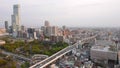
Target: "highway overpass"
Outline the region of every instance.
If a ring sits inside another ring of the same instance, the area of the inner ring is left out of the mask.
[[[96,35],[94,36],[90,36],[92,37],[85,38],[82,40],[78,41],[74,44],[73,45],[69,45],[69,46],[63,49],[49,57],[42,61],[35,64],[28,68],[44,68],[51,64],[52,63],[66,54],[73,50],[73,49],[78,47],[78,45],[81,45],[85,43],[85,42],[93,39],[93,41],[96,37]]]

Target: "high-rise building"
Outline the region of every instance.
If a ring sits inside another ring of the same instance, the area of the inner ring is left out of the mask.
[[[45,25],[46,27],[50,26],[50,23],[47,21],[45,21]]]
[[[52,35],[52,27],[46,27],[46,34],[45,35],[49,37]]]
[[[28,28],[27,30],[28,34],[28,38],[32,39],[32,38],[36,37],[35,29],[33,28]]]
[[[13,15],[11,15],[12,23],[12,32],[14,37],[18,36],[17,35],[17,32],[20,31],[20,10],[19,12],[20,7],[17,3],[16,5],[13,5]]]
[[[58,31],[58,27],[57,26],[53,26],[52,29],[52,35],[57,36],[58,34],[57,35]]]
[[[5,21],[5,27],[7,33],[9,29],[8,25],[8,21]]]

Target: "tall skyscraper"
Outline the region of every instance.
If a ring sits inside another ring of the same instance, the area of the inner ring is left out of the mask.
[[[7,33],[9,29],[8,25],[8,21],[5,21],[5,27]]]
[[[13,5],[13,15],[11,15],[12,23],[12,32],[14,37],[18,36],[17,35],[17,33],[20,29],[20,10],[19,12],[20,7],[17,3],[16,5]]]

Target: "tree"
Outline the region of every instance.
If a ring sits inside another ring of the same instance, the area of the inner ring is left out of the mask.
[[[26,62],[20,66],[22,67],[20,68],[29,68],[30,64],[27,62]]]
[[[7,61],[2,59],[0,59],[0,66],[8,64],[7,63]]]

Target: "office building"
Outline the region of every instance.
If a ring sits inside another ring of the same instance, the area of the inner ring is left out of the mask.
[[[20,9],[19,11],[20,7],[17,3],[16,5],[13,5],[13,15],[11,15],[12,23],[12,29],[13,37],[17,37],[17,32],[20,31]]]
[[[58,34],[57,35],[58,31],[58,27],[57,26],[53,26],[52,29],[52,35],[57,36]]]
[[[118,56],[118,52],[116,46],[112,41],[98,40],[97,40],[96,44],[93,46],[92,47],[90,50],[90,56],[91,60],[95,62],[96,63],[103,64],[101,65],[106,65],[106,68],[114,68],[114,66],[118,64],[119,61]]]
[[[5,27],[7,33],[9,31],[8,22],[9,21],[5,21]]]
[[[46,36],[50,37],[52,34],[52,27],[46,27]]]
[[[93,46],[91,49],[91,59],[95,60],[99,59],[97,60],[117,60],[117,52],[112,50],[114,48],[110,48],[110,46],[106,46],[108,45],[104,46]]]
[[[63,42],[65,38],[63,37],[65,36],[50,36],[50,41],[53,42]]]
[[[28,38],[31,39],[36,39],[36,33],[34,28],[28,28],[27,30],[28,34]]]

